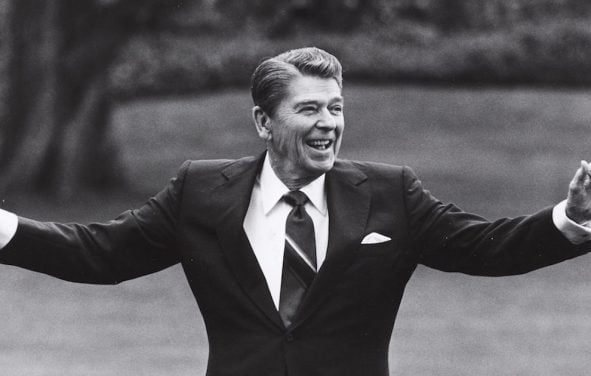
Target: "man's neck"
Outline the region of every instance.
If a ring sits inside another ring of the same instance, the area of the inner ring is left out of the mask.
[[[306,176],[299,176],[288,169],[282,168],[278,164],[274,162],[273,158],[269,158],[270,164],[276,176],[282,181],[285,186],[291,190],[298,190],[312,182],[322,175],[322,173]]]
[[[300,179],[292,179],[294,180],[285,179],[278,175],[278,176],[281,180],[291,191],[298,190],[314,181],[316,177],[312,178]]]

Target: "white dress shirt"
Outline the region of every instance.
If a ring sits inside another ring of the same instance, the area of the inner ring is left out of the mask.
[[[4,210],[0,209],[0,249],[1,249],[8,244],[15,234],[18,226],[18,217],[14,214]]]
[[[285,242],[285,226],[287,217],[292,207],[281,199],[289,190],[275,174],[267,156],[252,191],[250,202],[243,224],[244,229],[266,280],[270,292],[276,307],[278,308],[280,292]],[[326,256],[328,241],[328,225],[329,221],[325,188],[325,174],[300,189],[308,196],[309,200],[305,205],[305,209],[313,221],[315,230],[317,265],[319,270]]]
[[[285,235],[285,224],[288,214],[291,210],[291,206],[280,199],[289,189],[281,182],[272,169],[267,157],[253,189],[249,207],[243,223],[244,229],[263,273],[274,302],[278,308],[279,302]],[[329,220],[325,187],[325,175],[323,175],[301,189],[311,200],[304,206],[314,223],[316,239],[317,264],[319,270],[326,256],[328,241],[328,230]],[[566,199],[554,207],[552,215],[554,224],[572,244],[580,244],[591,239],[591,223],[580,225],[569,219],[565,213]],[[18,224],[18,217],[13,213],[0,209],[0,250],[10,242],[17,230]]]

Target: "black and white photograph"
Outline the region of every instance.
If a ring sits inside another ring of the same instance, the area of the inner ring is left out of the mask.
[[[103,0],[0,0],[0,376],[57,376],[172,375],[181,376],[526,376],[587,375],[591,364],[591,216],[591,3],[583,0]]]

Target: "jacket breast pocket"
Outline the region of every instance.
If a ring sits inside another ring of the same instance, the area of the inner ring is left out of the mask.
[[[378,301],[377,294],[383,293],[385,288],[391,288],[393,281],[403,274],[397,272],[400,264],[404,257],[404,244],[395,240],[391,240],[383,243],[367,244],[360,244],[353,258],[340,279],[335,291],[343,294],[343,296],[356,297],[365,302],[369,300]]]
[[[399,250],[398,242],[395,240],[389,240],[384,242],[371,244],[361,244],[357,252],[357,256],[362,258],[367,257],[385,257],[394,256]]]

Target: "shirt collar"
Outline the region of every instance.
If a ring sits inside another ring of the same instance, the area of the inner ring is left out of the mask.
[[[268,214],[280,200],[284,194],[290,190],[287,187],[277,176],[271,166],[268,153],[265,158],[261,172],[259,176],[259,181],[263,206],[265,214]],[[327,211],[327,203],[325,191],[325,173],[307,185],[299,189],[306,194],[313,205],[322,215],[326,215]]]

